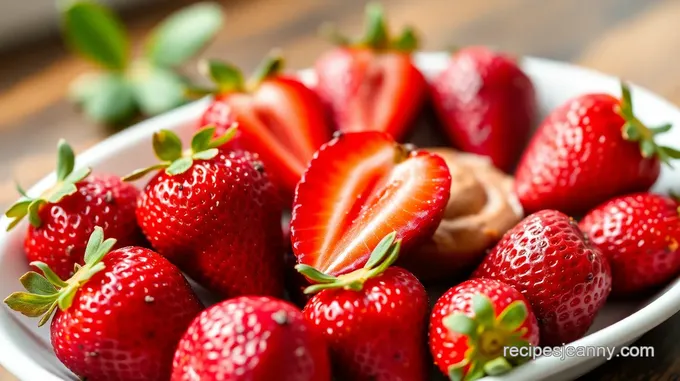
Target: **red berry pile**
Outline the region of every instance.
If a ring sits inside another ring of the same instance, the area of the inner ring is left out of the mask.
[[[191,141],[183,142],[173,131],[157,131],[150,142],[159,162],[120,178],[75,167],[75,154],[65,142],[59,142],[55,185],[36,198],[26,194],[6,212],[14,229],[27,216],[25,251],[31,270],[19,279],[26,291],[13,293],[4,301],[12,309],[49,325],[56,357],[77,376],[88,381],[181,380],[325,381],[334,380],[423,381],[440,371],[452,380],[471,380],[504,373],[530,359],[509,357],[507,347],[568,344],[584,336],[607,300],[651,292],[676,278],[680,270],[680,204],[673,197],[649,192],[663,166],[680,157],[678,150],[658,145],[654,138],[672,126],[648,126],[636,117],[629,88],[622,83],[621,94],[588,93],[569,100],[548,114],[532,136],[537,111],[533,83],[509,55],[482,47],[467,47],[452,53],[447,67],[428,82],[411,60],[419,42],[412,28],[392,37],[379,7],[368,7],[366,35],[358,40],[337,36],[338,45],[316,61],[314,86],[283,73],[281,57],[268,57],[247,82],[237,68],[221,61],[206,61],[203,68],[216,84],[215,96],[198,123]],[[420,114],[433,109],[437,129],[453,148],[419,148],[411,144]],[[205,308],[185,277],[211,292],[218,302]],[[141,190],[130,182],[148,177]],[[444,284],[448,290],[438,298],[434,290]]]

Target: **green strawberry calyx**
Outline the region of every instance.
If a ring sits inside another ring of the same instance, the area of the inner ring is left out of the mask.
[[[667,132],[672,129],[672,124],[666,124],[655,127],[648,127],[639,120],[634,114],[633,105],[630,88],[626,83],[621,82],[621,91],[622,95],[619,113],[624,118],[626,122],[622,128],[622,135],[624,139],[633,142],[637,142],[640,146],[640,153],[645,158],[658,157],[660,161],[671,167],[670,159],[680,159],[680,150],[670,147],[658,145],[655,141],[656,135]]]
[[[472,308],[473,316],[458,312],[449,315],[443,318],[443,324],[450,332],[466,336],[468,341],[468,348],[462,361],[449,367],[448,371],[451,381],[473,381],[487,376],[496,376],[507,372],[515,365],[519,365],[529,360],[529,357],[512,357],[509,348],[514,347],[520,348],[529,346],[529,342],[524,337],[527,332],[526,328],[522,327],[528,316],[528,309],[524,301],[515,301],[508,305],[501,313],[496,316],[492,303],[486,295],[477,294],[472,297]]]
[[[392,232],[384,237],[378,244],[372,252],[364,267],[353,272],[335,277],[330,275],[325,274],[310,266],[303,264],[296,265],[295,268],[307,278],[317,283],[308,287],[303,291],[307,294],[312,294],[329,289],[341,289],[358,291],[362,290],[364,283],[369,279],[377,277],[383,273],[397,260],[401,244],[401,240],[396,238],[396,232]]]
[[[196,86],[187,88],[187,95],[194,98],[209,95],[223,94],[245,92],[253,92],[264,80],[274,77],[282,72],[285,62],[280,51],[276,49],[270,52],[260,63],[250,77],[246,81],[240,69],[229,63],[220,60],[212,59],[205,59],[200,61],[198,66],[199,72],[213,83],[214,88],[204,88]]]
[[[219,154],[219,147],[225,144],[235,136],[237,128],[235,123],[219,137],[214,137],[215,133],[215,126],[207,126],[198,131],[193,137],[191,141],[191,148],[183,150],[181,139],[173,132],[169,130],[161,130],[154,133],[152,141],[155,154],[161,161],[158,163],[145,168],[138,169],[123,177],[123,181],[133,181],[141,178],[151,172],[164,169],[166,174],[173,176],[186,172],[193,164],[195,160],[210,160]]]
[[[379,4],[373,2],[366,5],[365,12],[365,18],[364,35],[358,39],[352,39],[339,33],[334,26],[327,24],[322,25],[321,30],[321,34],[339,46],[363,48],[368,48],[377,51],[397,51],[407,53],[411,53],[419,48],[419,39],[414,29],[409,26],[404,27],[400,34],[396,38],[392,38],[385,16],[384,8]]]
[[[23,218],[27,216],[30,223],[35,227],[40,227],[42,223],[39,213],[42,206],[59,202],[65,197],[73,194],[78,191],[76,184],[88,176],[91,172],[91,168],[87,167],[74,170],[75,164],[75,155],[71,147],[62,139],[58,142],[57,155],[56,183],[36,198],[31,197],[17,184],[17,190],[23,196],[5,212],[6,217],[11,219],[7,229],[8,231],[15,227]]]
[[[38,325],[41,326],[48,322],[56,308],[65,311],[71,306],[78,289],[97,273],[103,270],[105,266],[101,259],[115,246],[116,240],[112,238],[104,240],[103,228],[96,226],[89,239],[84,256],[84,266],[76,264],[74,275],[69,279],[65,281],[59,278],[45,263],[36,261],[30,264],[41,270],[42,274],[30,270],[19,279],[21,283],[28,292],[14,292],[4,300],[8,307],[29,317],[40,317]]]

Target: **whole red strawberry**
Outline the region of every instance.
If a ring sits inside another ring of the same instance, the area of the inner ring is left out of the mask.
[[[174,359],[171,381],[213,380],[290,381],[331,381],[331,375],[327,347],[323,339],[304,318],[301,312],[295,307],[287,302],[269,297],[259,296],[243,296],[224,301],[209,308],[196,317],[179,343]]]
[[[514,59],[502,53],[480,46],[473,46],[458,50],[452,56],[446,67],[431,83],[431,92],[434,106],[452,143],[461,150],[489,157],[495,166],[505,171],[512,169],[528,139],[537,110],[534,86],[530,79],[517,65]]]
[[[45,324],[56,310],[50,326],[51,340],[57,358],[69,369],[82,379],[94,381],[134,381],[167,380],[170,375],[174,349],[191,321],[204,308],[179,270],[163,257],[148,249],[130,246],[109,252],[116,243],[114,239],[104,240],[103,228],[96,227],[89,240],[85,254],[85,265],[78,267],[74,276],[65,281],[54,274],[46,264],[38,262],[32,263],[41,269],[44,275],[29,271],[20,280],[29,293],[15,292],[4,301],[10,308],[30,317],[41,317],[39,325]]]
[[[138,222],[151,245],[161,254],[169,259],[200,284],[224,297],[233,297],[246,294],[280,296],[283,292],[283,237],[280,223],[282,212],[278,195],[257,155],[244,151],[225,151],[217,149],[234,133],[230,130],[219,138],[212,139],[214,128],[210,127],[197,132],[191,143],[191,149],[183,152],[180,138],[170,131],[163,130],[153,135],[154,150],[163,163],[134,172],[125,179],[134,180],[152,171],[158,171],[145,187],[139,199],[136,212]]]
[[[680,204],[671,197],[649,193],[636,193],[615,198],[595,208],[586,215],[579,225],[583,231],[607,258],[611,268],[613,280],[612,294],[625,295],[644,291],[652,287],[662,285],[675,277],[680,271]]]
[[[117,247],[140,244],[144,241],[135,219],[135,204],[139,192],[133,185],[124,183],[119,177],[106,175],[92,175],[90,167],[74,170],[75,158],[73,150],[64,140],[60,140],[58,146],[56,183],[36,198],[27,195],[20,189],[23,197],[6,211],[6,216],[12,220],[7,230],[13,229],[26,215],[30,223],[24,241],[24,247],[29,262],[38,261],[46,263],[60,278],[69,278],[73,273],[75,264],[84,264],[83,257],[88,239],[97,225],[102,226],[106,235],[117,240]]]
[[[382,8],[376,4],[372,3],[367,6],[366,15],[366,30],[364,38],[358,41],[349,41],[346,37],[334,36],[339,46],[321,56],[315,64],[316,80],[315,89],[329,109],[334,122],[335,128],[343,132],[352,132],[372,130],[386,132],[399,142],[404,139],[424,102],[427,90],[427,83],[424,77],[412,62],[411,53],[417,48],[418,42],[412,28],[405,28],[401,35],[395,39],[390,38]]]
[[[466,281],[450,289],[438,299],[431,314],[429,326],[429,344],[435,363],[443,373],[453,380],[473,380],[487,376],[496,376],[507,372],[514,365],[520,364],[528,360],[530,356],[529,352],[520,353],[520,348],[539,345],[539,330],[536,318],[525,298],[514,288],[499,281],[483,278],[479,278]]]
[[[627,85],[622,83],[622,100],[607,94],[586,94],[572,99],[553,111],[540,126],[524,153],[516,172],[516,191],[526,212],[531,213],[544,209],[555,209],[570,215],[579,215],[612,197],[628,193],[648,190],[656,181],[660,172],[660,162],[667,162],[671,158],[680,158],[680,151],[654,143],[655,134],[670,130],[670,125],[653,128],[646,127],[634,114],[630,91]]]
[[[391,232],[377,245],[366,266],[352,273],[335,277],[324,274],[307,265],[298,265],[298,269],[311,280],[318,283],[308,288],[306,293],[315,293],[303,310],[303,314],[325,338],[330,347],[332,360],[341,379],[360,381],[366,380],[379,381],[421,381],[427,379],[427,371],[425,339],[425,327],[428,307],[426,291],[416,277],[402,268],[389,266],[397,259],[401,241],[395,240],[396,234]]]
[[[338,276],[361,268],[369,258],[371,251],[385,235],[395,230],[405,248],[410,248],[432,235],[440,222],[450,194],[451,176],[445,161],[439,156],[423,151],[409,151],[406,147],[395,142],[389,134],[375,131],[342,134],[326,144],[318,151],[298,185],[294,202],[290,227],[293,249],[298,261],[330,275]]]
[[[283,62],[281,57],[272,55],[263,61],[250,80],[246,84],[240,70],[224,62],[212,60],[204,62],[202,68],[205,73],[217,86],[215,97],[200,119],[199,129],[209,124],[215,126],[217,136],[222,135],[234,122],[238,124],[237,138],[229,140],[223,148],[230,149],[244,149],[258,154],[270,174],[271,179],[280,189],[285,200],[290,204],[295,187],[313,154],[324,143],[331,139],[332,134],[323,105],[317,94],[292,76],[282,74]]]
[[[472,275],[473,278],[491,278],[505,283],[515,288],[525,296],[539,321],[541,345],[560,345],[572,342],[582,337],[590,327],[598,311],[604,304],[611,290],[612,279],[610,268],[603,254],[586,239],[574,220],[559,211],[551,210],[544,210],[527,216],[515,227],[506,233],[501,240],[490,252]]]

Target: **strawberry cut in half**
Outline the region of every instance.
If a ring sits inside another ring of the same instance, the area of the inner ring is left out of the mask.
[[[430,237],[441,220],[444,209],[449,199],[451,179],[447,165],[441,157],[424,151],[409,150],[407,146],[399,144],[387,133],[374,131],[341,134],[320,148],[312,160],[296,189],[291,222],[291,240],[298,263],[305,264],[331,276],[342,275],[358,269],[366,263],[372,251],[384,236],[393,231],[402,242],[402,248],[406,250],[421,239]]]

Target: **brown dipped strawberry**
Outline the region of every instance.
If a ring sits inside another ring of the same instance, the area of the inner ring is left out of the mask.
[[[544,209],[556,209],[573,216],[581,215],[597,205],[617,195],[648,190],[657,180],[662,162],[667,163],[673,158],[680,158],[680,151],[655,144],[655,135],[671,130],[671,125],[656,127],[647,127],[635,116],[629,87],[623,82],[621,88],[622,95],[621,100],[609,94],[586,94],[572,99],[556,109],[544,120],[526,149],[516,171],[516,191],[526,212],[531,213]]]
[[[342,379],[358,381],[379,380],[421,381],[427,379],[426,341],[427,295],[425,289],[415,276],[403,268],[392,266],[399,254],[400,242],[393,231],[376,246],[367,264],[354,272],[336,277],[324,274],[307,265],[297,265],[298,270],[315,283],[306,289],[305,293],[314,294],[303,310],[304,316],[325,338],[329,346],[335,371]]]
[[[204,308],[179,270],[163,257],[148,249],[130,246],[110,251],[116,242],[111,238],[104,240],[103,228],[96,227],[87,245],[84,263],[69,280],[61,280],[45,263],[33,262],[44,273],[28,272],[20,280],[28,292],[13,293],[4,301],[10,308],[30,317],[41,317],[39,325],[46,324],[54,313],[50,326],[51,340],[56,356],[65,366],[82,379],[94,381],[166,381],[170,374],[174,349],[193,318]]]
[[[531,80],[518,66],[515,59],[503,53],[481,46],[471,46],[459,50],[453,53],[445,69],[432,81],[430,86],[434,106],[453,145],[464,151],[489,157],[496,167],[507,172],[511,170],[515,164],[528,140],[537,110],[535,91]]]
[[[665,284],[680,273],[680,204],[671,197],[650,193],[636,193],[615,198],[600,205],[588,213],[579,224],[583,231],[607,258],[611,268],[613,280],[611,294],[624,295],[645,291],[653,287]]]
[[[268,177],[267,171],[256,155],[246,151],[231,151],[217,150],[235,133],[232,128],[219,138],[213,138],[214,127],[207,127],[194,135],[189,149],[183,151],[180,139],[171,131],[163,130],[154,134],[153,147],[161,163],[132,173],[125,179],[130,180],[139,178],[150,172],[156,172],[143,190],[138,202],[136,213],[139,225],[154,249],[165,256],[201,285],[223,297],[233,297],[246,294],[280,296],[283,292],[283,237],[280,223],[282,212],[277,190]]]
[[[379,131],[389,133],[396,141],[403,141],[425,101],[427,90],[427,83],[424,77],[414,64],[411,56],[418,44],[418,40],[413,30],[407,26],[397,38],[390,36],[382,7],[375,3],[369,3],[366,8],[365,36],[357,41],[333,33],[333,38],[338,46],[319,57],[315,65],[316,80],[315,89],[322,100],[328,107],[336,129],[345,133],[363,131]]]
[[[321,272],[336,276],[360,269],[371,255],[371,251],[385,235],[395,231],[405,250],[431,236],[441,220],[450,192],[451,176],[444,160],[439,156],[423,151],[409,151],[406,147],[395,142],[389,134],[375,131],[342,134],[321,147],[314,157],[297,187],[290,226],[293,249],[299,263],[311,266]]]
[[[559,211],[551,210],[544,210],[528,216],[512,229],[508,231],[473,273],[472,278],[490,278],[506,283],[521,292],[528,301],[539,322],[541,345],[561,345],[572,342],[582,337],[590,327],[599,310],[604,304],[611,290],[612,279],[610,267],[604,255],[586,239],[574,220]]]
[[[497,376],[528,360],[528,353],[520,353],[519,348],[539,345],[539,330],[536,318],[524,297],[513,287],[493,279],[479,278],[466,281],[450,289],[438,299],[431,314],[429,326],[429,344],[435,363],[444,374],[449,376],[451,381],[474,380],[488,376]]]
[[[331,381],[331,375],[327,347],[323,339],[304,318],[300,310],[285,301],[264,296],[241,296],[214,305],[202,312],[191,324],[178,346],[174,359],[171,381],[215,380],[288,381]]]
[[[117,240],[117,247],[142,244],[143,237],[135,219],[135,205],[139,190],[132,185],[124,183],[119,177],[106,175],[92,174],[90,168],[75,169],[75,156],[73,150],[64,140],[59,140],[58,147],[56,181],[54,185],[37,197],[29,197],[23,190],[19,189],[23,197],[7,210],[5,214],[11,220],[8,230],[12,229],[26,216],[30,222],[24,242],[24,248],[29,262],[37,261],[44,262],[61,278],[67,278],[74,274],[74,264],[84,265],[83,257],[88,240],[95,226],[102,226],[106,235]]]

